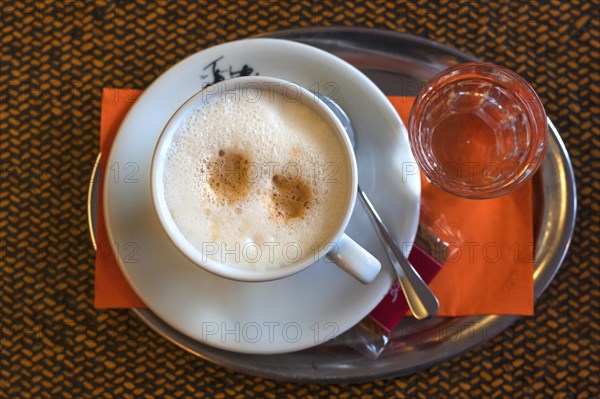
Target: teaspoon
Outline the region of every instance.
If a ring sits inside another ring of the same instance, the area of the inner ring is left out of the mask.
[[[410,309],[416,319],[424,319],[434,315],[437,313],[439,306],[438,300],[407,259],[397,245],[364,191],[358,186],[358,194],[377,233],[384,247],[398,279]],[[329,98],[319,93],[315,93],[334,113],[338,118],[345,129],[353,147],[355,147],[355,136],[351,122],[349,118],[339,105]]]

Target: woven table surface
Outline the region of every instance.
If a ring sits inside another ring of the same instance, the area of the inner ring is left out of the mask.
[[[406,3],[372,1],[360,5],[349,2],[224,2],[116,2],[27,3],[0,0],[0,328],[0,398],[39,397],[107,398],[180,397],[290,398],[391,397],[457,398],[461,397],[554,398],[599,398],[599,205],[599,8],[591,2],[513,2],[483,6],[476,2],[459,5],[445,1],[435,6],[425,1]],[[187,56],[215,44],[281,29],[332,25],[378,28],[414,34],[452,46],[485,60],[507,66],[525,77],[535,87],[565,142],[574,166],[578,190],[578,222],[568,256],[554,280],[536,305],[535,316],[523,318],[491,341],[465,354],[410,376],[359,384],[324,385],[278,382],[249,376],[216,366],[188,353],[161,338],[128,310],[97,310],[93,307],[94,251],[88,237],[86,207],[88,180],[98,151],[101,91],[102,87],[145,88],[165,70]]]

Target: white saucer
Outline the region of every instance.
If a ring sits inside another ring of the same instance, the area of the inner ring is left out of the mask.
[[[123,272],[138,295],[160,318],[191,338],[218,348],[244,353],[267,354],[295,351],[319,344],[344,332],[364,317],[383,297],[391,285],[393,274],[385,253],[361,205],[356,206],[347,233],[382,261],[383,269],[371,285],[363,285],[330,263],[323,261],[289,278],[265,283],[242,283],[216,277],[189,262],[171,243],[161,228],[153,209],[150,191],[150,163],[155,144],[162,129],[171,115],[181,104],[214,78],[212,62],[217,60],[216,67],[225,79],[237,71],[276,77],[296,82],[306,88],[319,91],[337,101],[351,117],[357,137],[357,159],[361,186],[368,194],[406,255],[414,239],[419,216],[420,180],[418,173],[409,173],[415,164],[409,148],[406,129],[383,93],[362,73],[346,62],[324,51],[294,42],[272,39],[249,39],[212,47],[187,58],[167,71],[148,88],[128,113],[113,144],[104,183],[104,209],[108,234]]]

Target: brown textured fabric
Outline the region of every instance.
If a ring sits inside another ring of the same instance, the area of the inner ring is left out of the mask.
[[[458,5],[442,0],[438,6],[425,1],[406,3],[372,1],[359,5],[348,2],[159,2],[38,3],[0,2],[1,24],[0,81],[0,398],[31,397],[117,398],[164,397],[366,397],[511,397],[598,398],[599,282],[598,145],[599,121],[599,10],[596,2],[521,2],[481,5],[477,2]],[[301,385],[254,378],[207,363],[163,340],[127,311],[93,309],[93,250],[87,235],[86,206],[87,182],[98,148],[101,87],[145,88],[168,67],[187,56],[211,45],[264,32],[317,25],[337,25],[381,28],[417,34],[514,69],[533,84],[565,141],[573,161],[578,185],[578,224],[569,253],[559,273],[536,306],[536,316],[522,319],[491,341],[469,353],[407,377],[354,385]]]

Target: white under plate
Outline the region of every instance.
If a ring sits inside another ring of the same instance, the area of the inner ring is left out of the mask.
[[[322,261],[289,278],[265,283],[246,283],[227,280],[213,275],[194,265],[173,246],[161,228],[152,204],[150,189],[150,163],[155,144],[162,129],[173,112],[188,98],[219,76],[226,79],[241,74],[259,74],[293,81],[308,89],[317,91],[337,101],[351,118],[357,137],[357,159],[361,186],[368,194],[397,241],[407,253],[416,233],[419,213],[420,177],[413,172],[414,160],[409,148],[406,129],[383,93],[362,73],[346,62],[324,51],[298,43],[275,39],[249,39],[216,46],[193,55],[168,70],[148,88],[129,112],[116,137],[108,161],[109,173],[104,174],[104,209],[109,238],[120,266],[133,288],[150,309],[166,322],[189,337],[214,347],[244,353],[266,354],[291,352],[319,344],[347,330],[369,313],[385,295],[393,279],[393,273],[382,247],[361,206],[357,204],[347,231],[354,239],[382,261],[383,268],[376,281],[364,286],[329,262]]]

